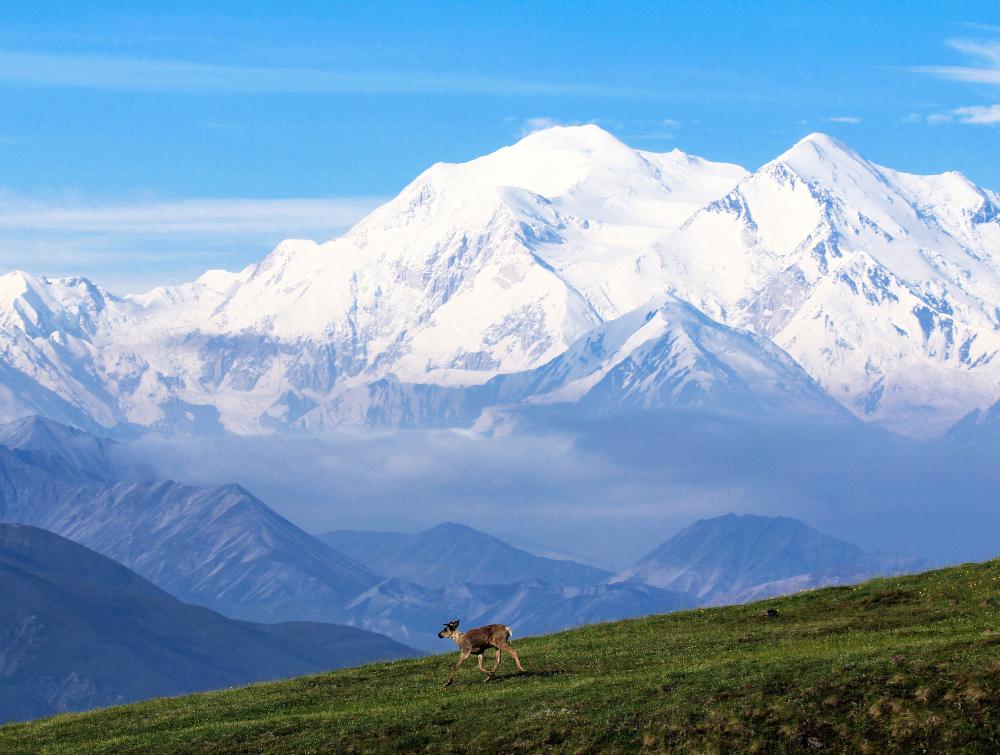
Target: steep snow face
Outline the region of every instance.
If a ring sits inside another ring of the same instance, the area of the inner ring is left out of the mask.
[[[82,278],[48,279],[16,271],[0,276],[0,421],[7,421],[30,415],[42,415],[85,428],[108,427],[122,423],[123,416],[115,398],[109,394],[105,375],[98,373],[99,354],[94,341],[113,324],[125,322],[128,304]]]
[[[656,154],[632,149],[595,126],[548,129],[467,164],[436,164],[344,236],[326,243],[286,240],[261,262],[238,272],[210,271],[194,282],[117,299],[82,279],[48,280],[13,272],[0,278],[0,421],[37,413],[89,429],[136,426],[202,432],[258,433],[293,427],[315,429],[346,423],[465,425],[507,375],[506,397],[537,370],[538,391],[517,401],[576,401],[617,411],[670,404],[715,406],[724,393],[736,403],[766,407],[795,395],[818,407],[815,382],[855,415],[912,435],[935,435],[969,412],[1000,398],[1000,198],[954,173],[917,177],[874,165],[832,138],[815,133],[754,173],[679,153]],[[605,343],[601,365],[583,369],[573,344]],[[637,322],[669,294],[676,303],[647,322]],[[567,376],[559,385],[545,378],[555,368]],[[628,333],[613,350],[607,345],[619,331]],[[783,349],[806,371],[792,369]]]
[[[58,332],[78,338],[84,338],[93,335],[99,322],[108,310],[119,303],[117,299],[85,279],[77,277],[58,279],[37,278],[19,271],[0,275],[0,325],[5,333],[11,330],[19,330],[30,338],[47,337]]]
[[[488,387],[494,387],[496,402],[525,401],[530,404],[573,402],[592,414],[607,414],[666,408],[700,409],[731,415],[770,414],[774,416],[809,415],[831,419],[848,416],[790,357],[766,339],[715,322],[685,302],[668,295],[657,302],[606,323],[587,334],[558,357],[534,371],[498,377]]]
[[[745,173],[741,168],[710,163],[678,153],[655,155],[634,151],[597,127],[554,128],[528,137],[513,146],[463,165],[438,164],[427,170],[390,203],[378,209],[344,237],[322,245],[288,241],[250,272],[206,327],[220,333],[267,332],[285,340],[325,339],[356,360],[342,367],[349,373],[384,374],[388,367],[402,380],[459,384],[481,382],[498,373],[529,368],[550,359],[600,321],[637,307],[663,289],[657,258],[643,254],[651,242],[666,229],[677,226],[705,202],[726,193]]]
[[[740,183],[730,194],[698,211],[681,229],[662,242],[660,250],[676,292],[717,319],[765,335],[790,353],[829,393],[856,414],[909,434],[937,434],[973,407],[989,403],[1000,393],[1000,370],[994,359],[1000,346],[999,315],[995,303],[1000,292],[1000,217],[996,195],[979,189],[959,175],[911,176],[873,165],[833,138],[815,133]]]
[[[664,283],[657,256],[648,254],[651,241],[736,184],[746,171],[673,152],[663,155],[634,151],[597,127],[553,128],[465,165],[437,164],[344,236],[322,245],[307,241],[284,241],[263,261],[238,273],[212,271],[191,284],[163,288],[116,302],[116,311],[87,324],[89,353],[66,359],[67,364],[84,364],[96,383],[71,392],[54,379],[39,382],[105,426],[122,423],[248,433],[291,425],[322,403],[354,407],[356,392],[381,379],[452,386],[481,384],[498,374],[530,369],[551,359],[607,317],[618,316],[662,291]],[[43,408],[34,405],[11,411],[12,417]],[[80,423],[65,411],[60,418]]]

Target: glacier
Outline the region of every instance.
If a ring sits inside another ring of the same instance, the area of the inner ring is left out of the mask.
[[[692,408],[728,414],[792,414],[833,422],[864,421],[919,439],[940,436],[959,420],[1000,400],[1000,197],[955,173],[920,177],[876,165],[826,134],[812,134],[754,172],[675,151],[659,154],[632,149],[596,125],[549,128],[466,164],[436,164],[341,237],[322,243],[286,240],[260,262],[238,272],[210,271],[190,283],[119,297],[80,277],[50,279],[17,271],[0,276],[0,421],[40,414],[102,435],[318,432],[346,425],[479,428],[511,426],[522,408],[558,404],[601,415],[665,408]]]

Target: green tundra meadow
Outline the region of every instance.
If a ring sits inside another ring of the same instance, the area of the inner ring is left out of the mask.
[[[0,727],[0,753],[348,752],[656,752],[1000,752],[1000,559],[903,577],[873,580],[858,586],[828,588],[747,605],[696,610],[590,626],[535,638],[513,638],[528,672],[521,675],[507,659],[495,679],[486,683],[470,658],[451,687],[443,687],[456,653],[381,664],[236,689],[147,702]]]

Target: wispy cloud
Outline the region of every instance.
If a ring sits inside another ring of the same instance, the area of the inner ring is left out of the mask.
[[[828,121],[833,123],[848,124],[854,125],[862,122],[862,118],[857,116],[836,116],[827,118]]]
[[[975,64],[963,66],[915,66],[914,71],[953,81],[1000,86],[1000,41],[983,41],[963,39],[953,39],[947,41],[947,45],[969,58]],[[955,123],[971,125],[991,125],[1000,124],[1000,103],[959,107],[929,114],[923,117],[917,114],[911,114],[902,120],[907,123],[925,122],[932,125]],[[1000,27],[981,24],[965,24],[970,27],[993,32],[1000,31]]]
[[[539,116],[526,118],[520,122],[520,134],[523,136],[546,129],[560,126],[581,125],[581,122],[571,122],[559,120],[548,116]]]
[[[991,24],[976,22],[964,22],[962,25],[968,28],[974,29],[981,31],[995,32],[1000,33],[1000,26]]]
[[[682,122],[674,118],[664,118],[657,121],[643,121],[631,123],[619,136],[629,144],[641,145],[645,143],[651,143],[673,141],[677,139],[677,133],[682,127]]]
[[[954,116],[948,112],[941,112],[937,113],[931,113],[926,116],[926,121],[933,125],[938,125],[950,122],[954,120]]]
[[[60,55],[0,50],[0,81],[23,86],[74,87],[132,91],[168,91],[194,93],[267,94],[276,93],[329,94],[429,94],[452,95],[634,97],[648,95],[646,91],[630,87],[479,76],[450,76],[417,71],[361,73],[314,68],[294,68],[224,65],[172,60],[157,60],[97,55]]]
[[[995,105],[962,107],[940,112],[934,112],[926,114],[912,113],[903,118],[902,122],[907,124],[924,123],[935,125],[954,123],[973,125],[995,125],[1000,124],[1000,104]]]
[[[954,109],[951,113],[957,118],[959,122],[968,124],[985,125],[1000,124],[1000,103],[988,106],[971,106]]]
[[[65,200],[44,201],[24,198],[9,192],[0,192],[0,270],[21,269],[48,275],[80,274],[89,276],[118,292],[144,290],[158,284],[185,281],[212,267],[238,269],[261,258],[272,246],[286,238],[306,238],[324,241],[339,235],[382,201],[376,198],[204,199],[95,205]]]
[[[1000,85],[1000,42],[986,42],[957,39],[946,42],[949,46],[975,61],[979,65],[953,66],[918,66],[911,69],[917,72],[951,80],[974,83]]]
[[[176,201],[110,205],[53,204],[19,199],[10,195],[0,195],[0,229],[11,230],[82,233],[108,233],[150,236],[189,234],[251,234],[281,232],[290,235],[298,233],[313,237],[350,225],[376,206],[380,200],[372,198],[296,199],[186,199]]]

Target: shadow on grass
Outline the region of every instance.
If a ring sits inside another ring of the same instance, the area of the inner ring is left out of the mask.
[[[568,674],[571,672],[566,669],[544,669],[542,670],[528,670],[524,672],[499,675],[489,680],[489,683],[494,684],[498,683],[511,682],[521,679],[530,678],[548,678]]]

